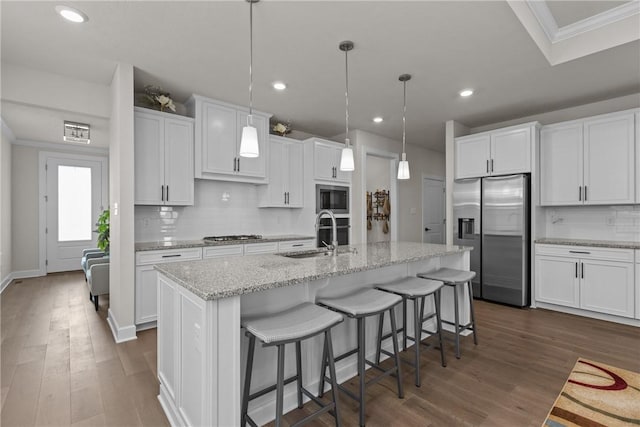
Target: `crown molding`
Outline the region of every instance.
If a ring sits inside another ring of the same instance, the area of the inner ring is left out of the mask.
[[[578,35],[590,31],[609,25],[633,16],[640,14],[640,1],[634,0],[598,14],[574,23],[558,28],[551,43],[555,43]]]
[[[0,116],[1,128],[2,134],[7,137],[10,142],[14,143],[16,139],[15,135],[11,129],[1,117]]]
[[[38,141],[24,140],[17,139],[12,141],[12,144],[17,145],[37,148],[40,149],[81,153],[90,153],[108,155],[109,151],[108,148],[84,145],[75,145],[64,143],[58,143]]]

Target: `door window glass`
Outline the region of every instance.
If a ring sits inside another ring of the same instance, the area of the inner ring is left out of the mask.
[[[92,201],[91,186],[91,168],[87,167],[68,166],[58,165],[58,239],[60,242],[67,241],[92,240],[92,229],[91,206]]]

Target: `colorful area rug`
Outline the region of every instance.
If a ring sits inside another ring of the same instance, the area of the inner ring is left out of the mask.
[[[640,426],[640,373],[628,371],[600,363],[579,358],[569,377],[543,425],[547,427],[563,427]]]

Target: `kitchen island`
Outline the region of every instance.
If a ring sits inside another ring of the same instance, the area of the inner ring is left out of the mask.
[[[240,424],[241,392],[247,341],[243,336],[240,325],[241,316],[263,315],[280,311],[306,301],[314,302],[317,297],[338,296],[398,278],[443,267],[469,270],[469,248],[457,246],[399,242],[341,246],[338,256],[322,256],[305,258],[268,255],[181,262],[158,265],[158,376],[160,384],[159,400],[172,425],[202,425],[235,426]],[[303,342],[303,383],[311,390],[317,387],[323,339],[316,337]],[[275,383],[275,349],[257,346],[251,388],[256,389]],[[346,319],[333,331],[334,351],[339,353],[355,347],[355,322]],[[260,424],[274,419],[274,397],[270,394],[255,400],[250,407],[250,414]],[[337,364],[338,381],[343,382],[357,373],[355,357]],[[453,320],[453,289],[447,287],[442,294],[443,319]],[[375,351],[376,325],[370,322],[366,330],[368,357]],[[293,384],[285,388],[285,412],[297,406]],[[292,347],[286,351],[286,376],[295,371]],[[468,296],[460,289],[461,307],[469,307],[464,302]],[[468,322],[469,312],[462,310],[461,321]],[[401,310],[397,310],[397,317],[401,318]]]

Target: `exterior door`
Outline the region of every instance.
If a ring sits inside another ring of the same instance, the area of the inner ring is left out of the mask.
[[[424,178],[423,181],[423,243],[430,243],[443,244],[445,237],[444,233],[445,205],[444,180],[435,178]]]
[[[81,156],[58,157],[52,156],[46,158],[46,221],[45,225],[46,257],[46,273],[65,271],[79,270],[82,250],[96,246],[97,234],[93,232],[98,216],[107,205],[106,176],[106,158]]]

